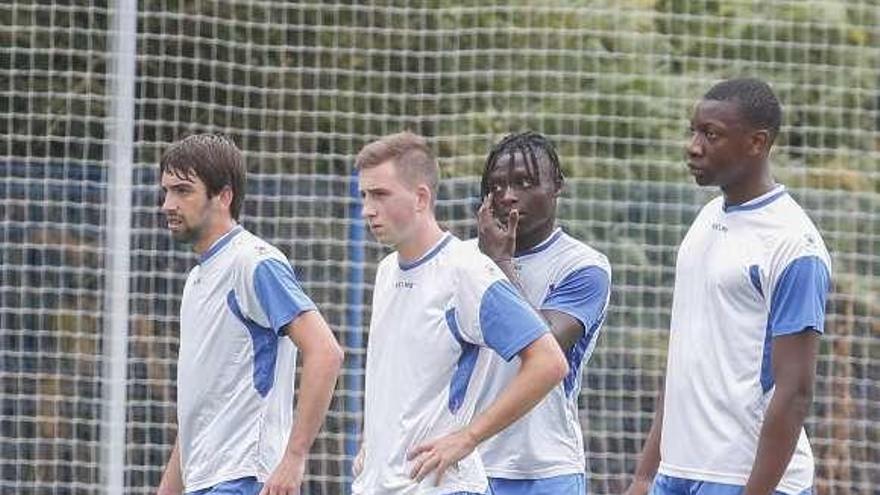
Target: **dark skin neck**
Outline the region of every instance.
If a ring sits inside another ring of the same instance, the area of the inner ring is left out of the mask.
[[[720,186],[725,198],[725,204],[730,205],[737,205],[745,203],[766,193],[773,189],[777,185],[770,173],[767,159],[764,157],[760,162],[753,165],[750,169],[756,172],[736,181]]]
[[[536,246],[548,238],[552,233],[555,228],[555,211],[554,215],[550,217],[543,222],[532,231],[527,233],[519,231],[516,240],[516,252],[521,252],[526,251]]]

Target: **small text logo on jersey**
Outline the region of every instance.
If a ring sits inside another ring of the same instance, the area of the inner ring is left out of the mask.
[[[394,283],[394,288],[412,289],[414,287],[414,283],[410,281],[401,280]]]
[[[711,228],[714,230],[725,233],[728,231],[728,227],[720,223],[716,222],[711,224]]]

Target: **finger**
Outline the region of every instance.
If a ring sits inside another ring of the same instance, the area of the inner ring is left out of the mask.
[[[511,234],[515,234],[517,229],[519,218],[519,214],[517,209],[512,209],[508,215],[508,219],[507,226],[508,230]]]
[[[489,193],[483,200],[481,205],[478,211],[478,218],[485,221],[492,217],[492,209],[491,205],[492,197],[492,193]]]
[[[449,465],[444,462],[441,462],[438,466],[436,470],[437,474],[435,484],[435,486],[439,486],[441,482],[443,476]]]
[[[407,457],[408,460],[412,460],[421,454],[430,450],[434,447],[432,442],[428,442],[419,445],[414,448],[408,452]]]
[[[413,463],[410,473],[410,477],[414,479],[424,463],[425,463],[430,455],[429,453],[425,453],[414,459],[412,459]]]
[[[431,456],[425,459],[425,461],[413,475],[413,479],[420,482],[428,476],[433,471],[440,465],[440,457],[434,454],[429,455]]]

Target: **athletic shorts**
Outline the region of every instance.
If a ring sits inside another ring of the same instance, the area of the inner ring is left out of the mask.
[[[187,495],[258,495],[264,483],[259,483],[255,477],[246,477],[239,479],[223,482],[215,486],[185,493]]]
[[[739,495],[743,492],[744,486],[694,480],[679,478],[658,474],[655,479],[649,495]],[[798,495],[812,495],[812,489],[807,489]],[[783,492],[775,491],[773,495],[785,495]]]
[[[490,488],[489,495],[583,495],[587,494],[586,479],[584,473],[578,473],[539,479],[517,479],[489,478]]]

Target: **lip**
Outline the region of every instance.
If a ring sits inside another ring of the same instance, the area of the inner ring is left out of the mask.
[[[686,164],[688,165],[687,166],[692,175],[701,175],[705,174],[705,168],[690,162]]]

